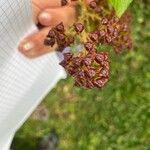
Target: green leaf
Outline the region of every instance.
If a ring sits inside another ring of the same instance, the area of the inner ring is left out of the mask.
[[[130,4],[133,0],[109,0],[111,4],[114,8],[116,12],[116,15],[119,17],[123,16],[122,15],[126,10]]]

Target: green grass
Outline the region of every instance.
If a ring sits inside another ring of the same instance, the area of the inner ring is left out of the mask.
[[[13,143],[14,150],[36,150],[36,145],[39,138],[48,133],[51,129],[55,128],[59,135],[60,139],[59,149],[62,150],[146,150],[150,149],[150,127],[149,129],[150,121],[150,54],[148,42],[150,41],[150,22],[149,20],[150,16],[148,8],[140,0],[132,6],[132,10],[134,18],[133,25],[134,46],[134,50],[129,52],[125,52],[120,56],[113,55],[111,58],[111,78],[107,86],[101,90],[84,90],[79,88],[73,87],[73,81],[69,78],[66,80],[60,82],[45,99],[41,105],[48,110],[48,119],[44,120],[37,119],[31,116],[17,133]]]

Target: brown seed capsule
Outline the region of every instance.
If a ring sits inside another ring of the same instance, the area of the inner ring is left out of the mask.
[[[101,19],[101,23],[104,25],[106,25],[108,23],[108,19],[105,17]]]
[[[100,13],[101,12],[101,8],[97,7],[94,9],[96,13]]]
[[[94,42],[98,42],[99,36],[97,33],[90,33],[89,36],[90,40],[92,40]]]
[[[100,74],[100,77],[108,77],[109,76],[109,72],[107,68],[103,68],[100,72],[99,76]]]
[[[119,22],[119,18],[115,16],[114,15],[112,19],[114,23],[118,23]]]
[[[104,31],[103,29],[99,31],[100,38],[101,37],[105,36],[105,33],[106,35],[105,29]]]
[[[110,62],[106,61],[104,61],[100,64],[104,65],[102,66],[109,70],[109,68]]]
[[[114,39],[118,36],[118,32],[115,28],[113,34]]]
[[[65,35],[61,33],[58,33],[57,35],[57,39],[63,41],[65,40]]]
[[[105,54],[102,52],[100,52],[96,54],[95,61],[100,64],[105,60]]]
[[[93,48],[93,44],[90,42],[86,42],[84,45],[84,46],[87,51],[91,51]]]
[[[114,27],[109,25],[107,29],[109,31],[107,32],[113,34],[114,32]]]
[[[59,64],[63,67],[65,68],[67,64],[67,61],[66,60],[62,60]]]
[[[124,24],[123,27],[122,27],[124,32],[126,32],[128,28],[127,24]]]
[[[75,57],[72,61],[73,65],[78,66],[80,66],[82,61],[82,58],[78,57]]]
[[[66,40],[64,39],[65,40],[61,40],[58,38],[56,39],[59,49],[61,47],[65,48],[66,44]]]
[[[58,32],[64,32],[65,31],[64,27],[63,22],[62,22],[58,24],[55,28]]]
[[[65,48],[65,46],[60,44],[59,46],[58,44],[58,48],[57,51],[62,52],[63,52],[63,51]]]
[[[65,53],[63,54],[64,56],[64,60],[66,61],[71,60],[71,59],[73,56],[73,54],[72,54],[68,52],[69,53]]]
[[[71,66],[70,65],[67,69],[67,72],[72,76],[74,76],[76,73],[77,72],[75,68]]]
[[[90,78],[94,77],[96,73],[95,70],[91,69],[88,70],[87,71],[86,69],[85,74]]]
[[[105,38],[107,43],[110,43],[112,41],[112,37],[108,35],[107,34],[106,38]]]
[[[74,37],[70,36],[67,38],[67,43],[68,45],[73,44],[75,40]]]
[[[55,43],[55,39],[53,38],[46,38],[44,41],[44,45],[53,47]]]
[[[95,9],[97,8],[97,2],[96,4],[95,0],[91,1],[89,4],[90,8]]]
[[[83,80],[85,79],[85,73],[81,71],[77,74],[77,78],[79,78]]]
[[[91,82],[93,81],[88,81],[86,84],[86,88],[91,89],[95,87],[93,83]]]
[[[93,61],[91,57],[86,57],[82,60],[82,64],[87,66],[91,65],[92,61]]]
[[[97,79],[94,81],[94,85],[99,88],[102,88],[108,80],[108,78],[100,78],[98,79]]]
[[[63,6],[67,5],[68,1],[69,0],[61,0],[61,6]]]
[[[54,33],[53,29],[51,29],[48,34],[47,37],[54,38],[55,36],[55,31]]]
[[[83,87],[84,85],[82,80],[78,78],[76,79],[75,80],[75,86],[79,87]]]
[[[81,33],[84,29],[84,25],[81,23],[75,23],[74,26],[75,30],[77,33]]]

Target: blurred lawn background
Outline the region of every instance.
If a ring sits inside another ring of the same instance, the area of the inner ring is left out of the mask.
[[[17,133],[13,143],[13,150],[36,150],[38,139],[49,133],[50,130],[55,128],[60,138],[59,150],[150,150],[150,49],[149,43],[150,41],[150,4],[149,0],[139,0],[132,3],[131,9],[133,16],[133,27],[134,51],[126,52],[119,56],[113,54],[111,58],[111,78],[107,86],[102,90],[85,90],[74,87],[72,79],[68,78],[67,80],[61,81],[58,84],[49,94],[42,103]]]

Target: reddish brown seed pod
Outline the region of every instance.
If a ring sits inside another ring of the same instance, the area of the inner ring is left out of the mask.
[[[85,73],[89,78],[91,78],[95,76],[96,75],[96,71],[93,69],[88,69],[90,70],[86,70]]]
[[[64,32],[65,30],[63,23],[64,22],[62,22],[58,24],[55,28],[58,32]]]
[[[66,61],[71,60],[71,59],[73,56],[73,54],[69,52],[67,53],[62,54],[64,55],[64,60]]]
[[[62,60],[59,64],[63,67],[65,68],[67,64],[67,61],[66,60]]]
[[[82,71],[80,71],[77,75],[76,77],[80,79],[80,80],[84,80],[85,79],[85,75],[87,75]]]
[[[128,28],[127,24],[123,24],[125,25],[122,25],[122,29],[125,33],[128,29]]]
[[[68,46],[74,43],[75,42],[75,38],[71,36],[67,37],[67,42]]]
[[[47,37],[44,41],[44,45],[49,46],[50,46],[50,41]]]
[[[113,40],[111,36],[107,35],[106,38],[105,38],[107,43],[113,42],[111,41]]]
[[[67,69],[67,73],[68,71],[69,75],[74,76],[75,73],[76,75],[76,71],[77,72],[75,68],[71,66],[70,65]]]
[[[55,43],[55,38],[46,38],[44,41],[44,45],[53,47]]]
[[[91,83],[93,82],[88,82],[86,85],[86,87],[89,89],[91,89],[95,86]]]
[[[95,9],[97,8],[97,4],[95,0],[91,1],[89,4],[90,8]]]
[[[100,7],[97,7],[94,9],[96,13],[100,13],[102,11]]]
[[[112,21],[112,22],[117,23],[119,22],[119,18],[117,16],[113,16]]]
[[[98,42],[99,36],[100,35],[96,32],[92,32],[94,33],[90,33],[89,36],[90,40],[94,42]]]
[[[65,40],[66,36],[62,33],[58,33],[57,35],[57,39],[63,41]]]
[[[53,29],[51,29],[48,34],[47,37],[54,38],[55,37],[55,33]]]
[[[84,85],[83,81],[79,78],[75,78],[75,86],[80,87],[84,87]]]
[[[61,6],[64,6],[68,4],[68,0],[61,0]]]
[[[97,88],[101,88],[107,83],[108,79],[109,78],[99,78],[95,80],[94,79],[94,84]]]
[[[93,61],[91,57],[86,57],[82,60],[82,64],[87,66],[91,65],[92,61]]]
[[[102,68],[99,75],[101,77],[108,77],[109,75],[109,70],[106,68]]]
[[[100,52],[96,54],[95,61],[100,64],[104,61],[106,60],[106,56],[104,56],[108,54],[104,52]]]
[[[85,49],[88,51],[92,51],[92,50],[94,46],[91,42],[86,42],[84,45]]]
[[[108,19],[105,17],[101,19],[101,23],[104,25],[106,25],[108,23]]]
[[[72,59],[72,64],[75,66],[80,66],[82,61],[82,58],[80,57],[76,57]]]
[[[109,70],[109,68],[110,62],[108,61],[103,61],[101,64],[102,66]]]
[[[108,33],[113,34],[115,29],[114,28],[114,27],[109,25],[107,29]]]
[[[99,33],[100,37],[102,37],[106,35],[106,33],[104,29],[100,30]]]
[[[81,23],[75,23],[74,26],[74,28],[77,33],[81,33],[84,29],[84,25]]]

